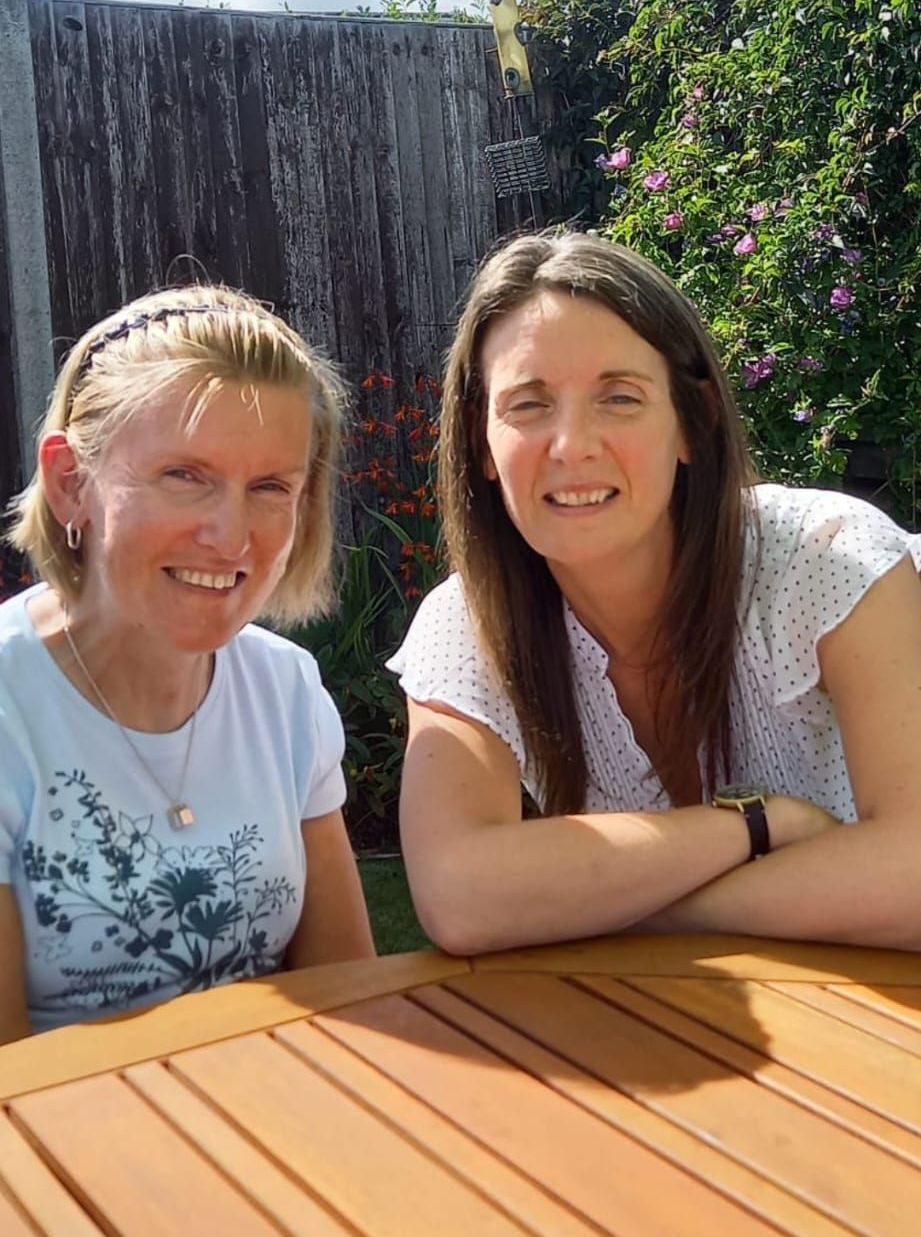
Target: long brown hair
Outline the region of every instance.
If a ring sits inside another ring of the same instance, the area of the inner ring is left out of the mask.
[[[582,233],[545,234],[517,237],[487,258],[472,285],[448,359],[444,393],[438,480],[446,543],[452,565],[458,570],[482,642],[512,700],[538,780],[542,810],[554,815],[583,809],[588,771],[574,689],[561,592],[545,560],[528,545],[508,517],[500,490],[486,475],[486,393],[481,368],[482,345],[489,326],[544,290],[592,298],[615,313],[663,356],[668,365],[671,396],[690,452],[690,465],[679,464],[671,504],[675,550],[656,653],[670,692],[667,709],[655,708],[656,729],[667,758],[659,771],[666,789],[673,782],[681,752],[705,743],[707,789],[730,773],[729,698],[738,633],[737,620],[746,519],[745,488],[754,478],[740,419],[713,345],[693,306],[662,272],[631,250]]]

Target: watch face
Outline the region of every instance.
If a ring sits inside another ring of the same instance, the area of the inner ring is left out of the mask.
[[[739,783],[720,788],[716,793],[714,797],[719,800],[727,800],[733,802],[743,802],[763,798],[770,794],[770,788],[763,784],[747,784]]]

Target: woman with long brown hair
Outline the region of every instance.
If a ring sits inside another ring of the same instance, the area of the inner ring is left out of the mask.
[[[447,546],[455,574],[428,595],[394,661],[409,699],[410,726],[401,807],[404,852],[417,909],[430,936],[447,950],[465,953],[623,930],[724,931],[921,948],[921,761],[921,544],[874,508],[838,493],[756,484],[737,411],[711,342],[691,305],[662,273],[634,253],[596,238],[573,234],[518,237],[487,260],[473,285],[449,358],[444,394],[439,480]],[[539,807],[537,819],[523,819],[521,784]]]

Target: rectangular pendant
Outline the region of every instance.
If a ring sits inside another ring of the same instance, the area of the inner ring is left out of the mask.
[[[195,818],[192,809],[187,805],[182,803],[178,803],[169,808],[167,813],[169,822],[172,828],[176,830],[182,830],[195,824]]]

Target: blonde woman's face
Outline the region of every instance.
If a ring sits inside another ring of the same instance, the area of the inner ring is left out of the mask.
[[[185,414],[186,392],[181,388],[156,398],[118,429],[91,472],[81,496],[87,571],[81,604],[97,611],[104,622],[140,630],[167,646],[188,652],[210,651],[228,642],[241,627],[260,613],[283,574],[293,545],[301,496],[307,481],[312,419],[302,390],[266,385],[256,392],[230,385],[215,396],[191,430]]]
[[[688,461],[687,447],[671,397],[666,359],[614,313],[593,299],[546,291],[492,325],[485,337],[481,362],[487,394],[487,475],[500,486],[508,514],[526,541],[556,569],[591,573],[639,552],[659,555],[671,546],[670,506],[678,463]]]

